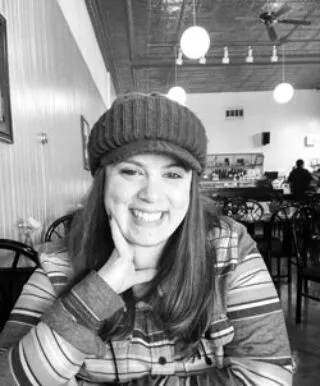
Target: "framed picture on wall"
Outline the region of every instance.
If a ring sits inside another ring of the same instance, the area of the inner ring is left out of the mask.
[[[82,114],[81,116],[81,128],[82,140],[83,160],[83,165],[85,170],[90,170],[89,162],[88,149],[88,144],[90,131],[90,127],[88,122]]]
[[[0,13],[0,140],[9,143],[13,143],[13,139],[12,122],[11,113],[9,81],[8,62],[7,41],[7,37],[6,20]]]

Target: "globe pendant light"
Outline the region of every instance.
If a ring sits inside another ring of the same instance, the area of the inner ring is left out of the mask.
[[[178,86],[174,86],[168,91],[167,96],[168,98],[177,102],[183,105],[185,105],[187,96],[186,93],[186,92],[182,87]]]
[[[273,91],[273,97],[276,102],[280,104],[284,104],[289,102],[292,98],[294,93],[294,89],[292,85],[289,83],[285,82],[284,73],[284,46],[282,46],[282,82],[275,87]]]
[[[276,102],[280,104],[284,104],[289,102],[292,98],[294,93],[294,90],[292,85],[286,82],[282,82],[275,87],[273,92],[273,96]]]
[[[185,56],[191,59],[199,59],[205,56],[210,46],[210,38],[208,32],[203,28],[199,26],[194,25],[185,30],[181,36],[180,45],[182,51]]]
[[[210,37],[207,31],[202,27],[196,25],[195,14],[195,0],[193,0],[193,25],[185,30],[182,35],[180,41],[180,47],[182,51],[185,56],[191,59],[197,59],[204,58],[209,49],[210,45]]]

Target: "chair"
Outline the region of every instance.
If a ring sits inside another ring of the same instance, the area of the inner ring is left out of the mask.
[[[229,217],[236,219],[242,214],[246,211],[245,202],[244,198],[238,197],[234,197],[232,198],[225,198],[224,200],[224,204],[222,210],[222,214]]]
[[[256,240],[258,248],[265,260],[270,273],[273,278],[277,283],[278,289],[282,278],[287,278],[289,284],[291,281],[292,273],[291,268],[292,248],[293,250],[292,241],[292,226],[291,226],[293,214],[297,211],[298,207],[294,205],[287,205],[276,209],[269,221],[265,223],[264,227],[263,238]],[[281,274],[281,259],[287,259],[287,274]],[[276,273],[273,274],[272,260],[276,259]]]
[[[252,199],[247,199],[240,197],[232,198],[225,199],[222,211],[222,214],[231,217],[245,225],[249,233],[254,237],[256,226],[263,216],[264,212],[263,206],[257,201]]]
[[[0,239],[0,244],[1,256],[3,251],[7,252],[10,259],[10,265],[7,267],[1,267],[0,270],[0,332],[8,318],[11,311],[21,291],[23,286],[26,282],[36,267],[39,265],[38,254],[33,248],[23,243],[14,240],[6,239]],[[31,261],[32,265],[29,266],[19,267],[19,263],[21,263],[22,257],[24,257]]]
[[[311,207],[304,206],[295,213],[292,224],[293,228],[293,237],[295,250],[295,254],[297,266],[297,288],[296,311],[296,323],[301,323],[302,297],[311,298],[311,299],[320,301],[320,297],[310,294],[309,289],[309,283],[311,282],[320,283],[320,234],[313,233],[314,225],[314,212]]]
[[[262,205],[258,201],[251,199],[246,199],[243,204],[239,209],[236,219],[245,225],[250,235],[255,239],[257,226],[262,218],[264,214],[264,209]]]
[[[45,242],[48,242],[57,240],[66,237],[70,230],[72,221],[74,217],[74,213],[70,213],[70,214],[65,215],[57,219],[50,225],[45,234]]]

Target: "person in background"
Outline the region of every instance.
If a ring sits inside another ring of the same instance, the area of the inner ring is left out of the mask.
[[[292,384],[292,360],[284,318],[277,293],[262,258],[244,226],[231,219],[217,216],[209,199],[202,194],[199,183],[206,164],[207,140],[203,124],[191,110],[161,95],[131,93],[118,97],[96,123],[91,131],[88,150],[93,183],[83,208],[73,222],[66,249],[44,251],[40,256],[41,265],[30,278],[15,306],[0,338],[0,384],[7,385],[146,385],[207,385],[288,386]]]
[[[305,194],[308,189],[310,188],[310,184],[313,179],[311,174],[308,170],[304,168],[304,162],[301,158],[296,161],[296,166],[290,173],[287,181],[290,184],[291,192],[295,197],[295,198],[300,200],[305,198]]]

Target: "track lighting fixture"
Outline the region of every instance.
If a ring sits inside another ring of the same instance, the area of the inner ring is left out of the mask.
[[[253,53],[251,46],[249,46],[248,49],[248,53],[246,59],[245,58],[246,63],[253,63],[254,60]]]
[[[176,65],[182,65],[183,63],[182,53],[181,49],[179,49],[178,56],[176,59]]]
[[[277,49],[276,45],[275,47],[274,45],[272,51],[272,57],[271,55],[270,61],[273,63],[278,62]]]
[[[228,51],[228,47],[224,47],[224,55],[222,59],[222,63],[225,64],[229,64],[230,62],[229,54]]]

